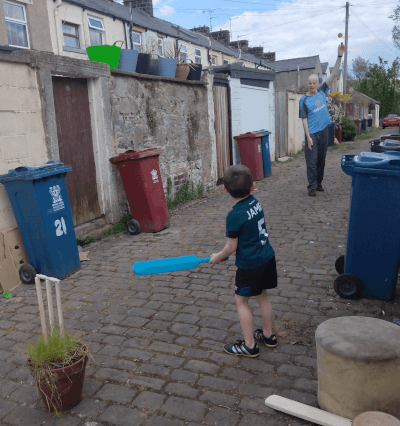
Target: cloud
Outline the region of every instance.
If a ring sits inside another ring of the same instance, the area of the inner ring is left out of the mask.
[[[271,51],[276,53],[276,59],[280,60],[301,57],[319,55],[322,62],[327,62],[333,66],[337,56],[337,46],[344,40],[345,26],[345,9],[342,2],[321,0],[316,0],[312,3],[308,0],[298,0],[293,2],[283,2],[278,5],[276,10],[265,12],[247,12],[231,17],[231,40],[237,40],[238,35],[248,34],[243,39],[248,39],[251,46],[264,46],[264,52]],[[361,0],[354,2],[354,6],[350,6],[348,55],[348,68],[352,65],[351,59],[360,56],[376,63],[379,55],[391,63],[400,52],[395,49],[392,40],[391,31],[394,25],[394,21],[387,17],[393,13],[394,4],[388,5],[366,0],[362,4]],[[230,30],[230,23],[228,19],[224,25],[216,25],[217,29]],[[343,38],[338,38],[338,33],[343,33]],[[254,23],[260,24],[254,29]]]
[[[166,5],[164,5],[158,9],[159,13],[164,16],[168,16],[175,12],[175,9],[173,7]]]
[[[153,0],[153,6],[155,6],[162,0]]]

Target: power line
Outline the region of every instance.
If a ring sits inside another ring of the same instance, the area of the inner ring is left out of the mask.
[[[393,52],[397,55],[400,53],[398,52],[396,52],[384,43],[369,27],[367,27],[355,13],[354,15],[365,27],[368,31],[372,34],[387,48]]]
[[[334,24],[330,30],[328,32],[325,37],[313,52],[313,53],[318,50],[318,49],[321,45],[325,41],[332,30],[336,25],[338,20],[341,17],[339,16],[336,20]]]

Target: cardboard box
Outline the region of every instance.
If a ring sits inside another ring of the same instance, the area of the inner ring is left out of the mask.
[[[29,262],[18,227],[14,227],[0,232],[0,292],[9,291],[13,290],[21,284],[21,281],[19,275],[19,269],[22,264]]]

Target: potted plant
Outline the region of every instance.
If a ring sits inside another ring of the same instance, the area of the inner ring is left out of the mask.
[[[45,405],[48,410],[58,412],[72,409],[80,400],[89,352],[88,347],[75,337],[70,335],[64,328],[59,280],[36,275],[35,279],[42,329],[42,334],[36,343],[28,342],[26,348],[27,365]],[[45,316],[40,279],[46,279],[46,283],[50,329],[50,334],[47,333]],[[55,327],[54,322],[53,300],[51,288],[51,282],[55,282],[59,324],[61,328]]]
[[[175,78],[175,76],[177,68],[177,64],[178,60],[176,56],[175,51],[168,48],[165,48],[164,53],[164,57],[158,56],[159,60],[159,66],[160,64],[158,75],[166,77]]]
[[[39,337],[37,343],[27,343],[26,348],[28,356],[27,365],[31,374],[35,381],[36,386],[48,411],[65,411],[71,409],[80,401],[88,356],[88,349],[84,344],[74,337],[69,335],[66,330],[63,337],[59,330],[55,329],[45,342],[43,334]]]
[[[157,43],[153,40],[147,42],[147,51],[150,55],[150,59],[149,72],[150,75],[158,75],[160,64],[159,66],[158,49],[158,43]]]
[[[142,49],[138,55],[138,58],[136,67],[136,71],[137,73],[146,74],[150,74],[150,66],[151,54],[152,50],[150,45],[148,43],[140,48]]]
[[[180,47],[179,49],[175,49],[177,61],[177,66],[176,71],[175,78],[186,79],[187,79],[191,68],[193,65],[186,62],[188,60],[181,60],[180,55]]]

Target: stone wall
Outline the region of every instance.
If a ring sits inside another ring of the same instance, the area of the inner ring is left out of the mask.
[[[113,141],[115,156],[129,149],[139,149],[147,147],[158,148],[162,150],[159,160],[162,181],[165,192],[167,193],[169,178],[171,183],[170,190],[173,195],[188,179],[196,186],[202,183],[205,187],[215,185],[215,178],[212,171],[212,140],[210,136],[209,125],[208,97],[207,84],[203,82],[180,81],[152,76],[147,76],[121,71],[113,70],[108,83],[108,88],[111,105],[111,120],[113,128]],[[119,207],[121,214],[127,210],[127,205],[125,193],[121,180],[115,167],[114,173],[117,180]]]

